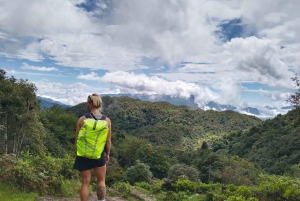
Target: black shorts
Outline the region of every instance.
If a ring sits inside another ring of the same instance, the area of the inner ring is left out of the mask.
[[[96,167],[101,167],[105,165],[106,163],[104,150],[101,155],[100,159],[90,159],[78,156],[76,156],[75,162],[73,168],[74,169],[81,171],[92,169]]]

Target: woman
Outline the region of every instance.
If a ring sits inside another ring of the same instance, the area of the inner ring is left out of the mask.
[[[97,196],[99,201],[101,200],[104,201],[106,193],[105,179],[106,171],[106,163],[109,162],[109,158],[111,146],[111,122],[109,118],[101,114],[100,110],[102,106],[102,100],[98,94],[95,93],[87,97],[87,108],[89,113],[92,117],[91,118],[101,119],[106,121],[108,126],[108,132],[105,147],[105,151],[103,151],[99,159],[91,159],[79,156],[77,154],[73,168],[79,170],[81,173],[82,179],[82,183],[80,193],[81,201],[88,201],[89,193],[89,185],[91,180],[92,172],[90,171],[94,170],[97,178]],[[76,131],[75,144],[74,143],[75,149],[75,154],[77,149],[77,142],[79,133],[87,117],[87,115],[80,117],[77,123]]]

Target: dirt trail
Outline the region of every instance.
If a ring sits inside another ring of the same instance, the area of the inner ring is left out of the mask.
[[[47,196],[45,197],[41,197],[36,200],[38,201],[80,201],[80,198],[58,198]],[[125,199],[118,197],[111,197],[107,196],[106,199],[106,201],[126,201]],[[91,194],[89,198],[89,201],[97,201],[97,199],[96,192],[95,192]]]
[[[145,194],[140,192],[134,188],[133,187],[131,194],[130,192],[130,196],[137,198],[138,200],[149,201],[156,201],[156,199],[154,196]],[[59,198],[48,196],[44,197],[41,197],[36,200],[37,201],[80,201],[80,198]],[[126,199],[119,197],[114,197],[106,196],[106,201],[127,201]],[[89,200],[90,201],[97,201],[97,197],[96,192],[94,192],[90,195]],[[119,195],[119,193],[115,191],[110,189],[108,191],[117,195]]]

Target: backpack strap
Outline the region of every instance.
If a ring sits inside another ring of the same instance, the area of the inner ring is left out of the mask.
[[[94,114],[90,113],[88,113],[84,115],[86,116],[84,117],[89,118],[94,118],[96,120],[105,120],[106,118],[106,116],[102,114],[101,118],[99,119],[96,118]]]

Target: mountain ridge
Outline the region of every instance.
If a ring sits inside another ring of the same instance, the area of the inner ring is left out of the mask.
[[[207,110],[214,110],[219,112],[228,110],[235,111],[242,114],[252,115],[264,120],[273,118],[279,114],[282,114],[277,110],[281,110],[283,114],[295,108],[293,106],[285,106],[277,108],[275,107],[265,106],[261,108],[249,107],[248,106],[242,107],[236,107],[232,105],[226,104],[220,104],[216,102],[212,101],[208,102],[201,108],[195,103],[193,95],[187,99],[183,98],[170,96],[166,95],[158,95],[136,94],[101,94],[101,96],[118,97],[123,96],[127,96],[131,98],[138,99],[143,101],[156,102],[165,101],[177,106],[187,106]],[[40,101],[41,108],[48,108],[54,105],[60,106],[63,108],[73,107],[71,105],[67,105],[57,101],[51,100],[53,99],[37,96]],[[267,115],[264,113],[270,113]]]

